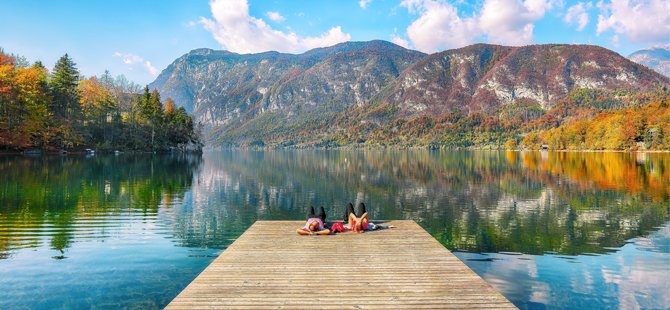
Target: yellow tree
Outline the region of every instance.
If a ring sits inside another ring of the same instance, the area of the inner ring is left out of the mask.
[[[112,137],[106,132],[110,127],[115,107],[112,96],[105,86],[95,77],[81,80],[78,85],[80,108],[84,117],[84,123],[91,142],[98,142],[102,141],[107,142]]]
[[[516,138],[510,138],[505,144],[505,148],[508,150],[514,150],[518,148],[518,146]]]
[[[36,146],[44,146],[46,136],[46,124],[48,99],[46,85],[46,70],[38,63],[32,67],[17,66],[14,57],[6,55],[0,51],[0,145],[13,148],[26,148]]]
[[[175,113],[175,106],[174,102],[171,98],[167,98],[164,104],[165,108],[164,107],[166,116],[167,115],[170,115]]]
[[[94,75],[92,78],[81,80],[78,86],[81,95],[80,100],[81,110],[86,120],[100,124],[106,123],[107,115],[113,108],[113,103],[111,95],[103,85],[98,80]]]
[[[15,58],[3,53],[0,49],[0,145],[10,145],[12,140],[11,138],[13,126],[12,123],[12,111],[14,110],[15,94],[13,83],[15,72],[15,64],[14,59]]]
[[[48,107],[49,99],[46,86],[47,72],[45,68],[38,63],[29,68],[17,67],[14,79],[14,86],[16,91],[20,114],[19,121],[19,135],[15,137],[15,141],[25,147],[30,146],[35,146],[44,147],[50,138],[47,129]]]

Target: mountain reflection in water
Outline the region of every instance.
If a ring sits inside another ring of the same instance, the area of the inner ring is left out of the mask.
[[[203,157],[134,155],[81,157],[0,157],[0,307],[85,307],[96,306],[161,308],[257,219],[303,219],[306,206],[324,206],[331,220],[339,219],[346,203],[365,201],[373,219],[413,219],[521,308],[632,307],[669,308],[670,301],[660,293],[670,291],[667,280],[670,276],[670,215],[670,154],[664,153],[470,152],[365,150],[357,151],[229,151],[206,153]]]

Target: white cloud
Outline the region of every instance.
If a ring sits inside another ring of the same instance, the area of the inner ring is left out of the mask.
[[[282,22],[286,20],[279,12],[268,11],[266,14],[270,19],[276,22]]]
[[[464,18],[460,17],[457,9],[448,3],[436,0],[403,0],[400,5],[407,8],[410,13],[417,13],[420,15],[407,29],[407,34],[413,45],[416,49],[426,52],[434,52],[440,49],[464,46],[471,43],[480,33],[474,17]]]
[[[552,9],[556,5],[561,5],[562,1],[558,0],[527,0],[523,2],[523,6],[526,8],[528,13],[530,13],[532,18],[537,19],[542,18],[546,12]],[[517,1],[507,1],[510,2],[519,2]]]
[[[568,8],[566,15],[564,16],[564,20],[567,24],[571,24],[576,23],[577,25],[577,30],[581,31],[588,25],[589,21],[589,15],[587,12],[587,10],[592,8],[592,2],[580,2]]]
[[[312,37],[303,37],[293,32],[285,32],[274,29],[261,19],[249,15],[249,9],[247,0],[211,0],[210,6],[213,19],[201,17],[200,22],[213,36],[215,40],[227,50],[240,53],[252,53],[272,50],[282,52],[290,52],[294,53],[301,52],[311,48],[328,46],[350,40],[351,36],[343,32],[340,26],[336,26],[320,36]]]
[[[391,37],[391,42],[393,42],[393,43],[403,47],[405,48],[409,48],[409,42],[406,40],[395,34],[394,33]]]
[[[117,51],[112,56],[121,58],[123,63],[132,67],[136,65],[140,65],[153,77],[157,77],[159,73],[160,73],[158,69],[153,66],[151,62],[145,59],[140,56],[130,53],[123,53]]]
[[[146,61],[145,60],[144,65],[147,70],[153,77],[157,77],[159,73],[160,73],[158,69],[153,66],[150,61]]]
[[[598,16],[597,35],[611,30],[615,35],[624,35],[629,41],[639,43],[646,43],[667,42],[670,38],[670,1],[666,0],[613,0],[608,3],[602,1],[598,2],[597,7],[601,10]]]
[[[615,47],[619,47],[620,45],[620,40],[619,35],[615,35],[613,36],[612,36],[611,40],[611,44]]]
[[[331,46],[343,42],[348,41],[351,39],[350,35],[343,32],[340,26],[337,26],[332,28],[327,32],[317,37],[309,37],[301,38],[299,44],[300,48],[303,50],[311,49],[321,47]]]
[[[457,8],[444,0],[402,0],[401,6],[406,7],[409,13],[420,15],[407,29],[407,34],[414,47],[425,52],[433,52],[440,49],[460,47],[472,43],[484,35],[490,43],[512,45],[520,45],[532,43],[534,22],[544,17],[547,11],[562,3],[561,0],[503,0],[484,0],[481,10],[473,12],[471,16],[462,17]]]
[[[544,17],[546,11],[552,9],[556,1],[552,0],[527,0],[523,2],[516,0],[485,0],[480,17],[479,18],[479,25],[487,37],[489,42],[493,43],[511,45],[522,45],[532,43],[534,26],[534,22]]]
[[[373,0],[359,0],[359,5],[362,9],[366,9],[368,6],[372,1]]]

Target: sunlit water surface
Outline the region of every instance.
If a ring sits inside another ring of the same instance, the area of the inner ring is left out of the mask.
[[[306,206],[324,206],[332,218],[338,218],[347,202],[366,201],[373,219],[414,219],[469,266],[520,308],[670,308],[670,154],[598,153],[375,151],[234,151],[207,153],[203,156],[84,156],[0,157],[0,309],[67,308],[162,308],[220,253],[257,219],[303,219]]]

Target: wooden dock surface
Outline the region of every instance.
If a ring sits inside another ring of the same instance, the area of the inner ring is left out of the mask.
[[[383,309],[460,308],[515,309],[515,306],[470,269],[414,221],[389,221],[383,225],[395,225],[396,228],[359,234],[347,233],[324,236],[300,236],[295,233],[295,229],[302,226],[305,222],[291,221],[257,221],[212,263],[169,304],[166,309],[238,308],[247,309]]]

